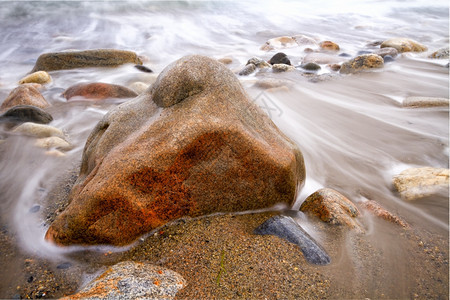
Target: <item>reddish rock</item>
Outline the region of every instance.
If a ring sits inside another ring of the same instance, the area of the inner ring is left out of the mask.
[[[369,200],[363,203],[362,202],[362,207],[366,209],[374,215],[392,223],[396,224],[402,226],[400,227],[408,228],[409,226],[406,222],[397,216],[388,211],[384,208],[377,202],[373,200]]]
[[[89,137],[85,147],[79,177],[71,193],[71,202],[67,208],[53,223],[46,234],[46,238],[60,245],[81,244],[107,244],[122,245],[130,243],[144,233],[182,216],[197,216],[218,212],[244,211],[270,207],[277,203],[293,204],[299,187],[303,184],[305,176],[303,157],[297,146],[282,133],[259,107],[252,102],[233,73],[222,64],[212,59],[200,56],[190,56],[181,59],[167,67],[159,76],[152,88],[137,98],[124,103],[108,113],[99,123]]]
[[[70,87],[65,91],[64,90],[63,96],[68,100],[74,97],[79,97],[87,99],[98,100],[109,98],[133,98],[138,96],[138,94],[132,90],[123,86],[105,83],[96,82],[94,83],[83,83],[75,85]]]
[[[1,111],[5,111],[15,106],[22,105],[27,105],[34,106],[40,108],[45,108],[50,106],[50,105],[35,86],[34,84],[24,84],[19,86],[10,92],[7,98],[5,99],[0,108]]]
[[[302,212],[319,217],[323,221],[335,225],[344,225],[357,230],[362,231],[355,218],[360,215],[359,211],[351,201],[335,190],[328,188],[323,188],[308,196],[299,208]]]
[[[322,49],[332,51],[336,51],[340,49],[339,45],[331,41],[324,41],[320,43],[319,44],[319,45]]]

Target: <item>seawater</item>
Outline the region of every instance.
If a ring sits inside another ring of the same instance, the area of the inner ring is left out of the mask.
[[[43,241],[46,225],[41,214],[29,211],[33,206],[42,205],[54,183],[80,160],[86,138],[95,125],[115,103],[103,105],[78,102],[68,104],[60,93],[75,83],[95,81],[127,85],[134,81],[153,82],[157,74],[170,63],[184,55],[201,54],[216,58],[231,57],[234,61],[229,67],[237,73],[252,56],[268,60],[276,51],[264,52],[259,48],[270,38],[302,34],[339,43],[342,52],[354,56],[370,42],[396,37],[410,37],[428,46],[428,53],[405,53],[379,71],[338,77],[318,82],[312,82],[296,73],[275,74],[269,73],[239,78],[250,97],[268,113],[281,130],[297,143],[305,158],[307,174],[306,184],[298,196],[294,209],[311,193],[322,187],[331,187],[340,191],[355,203],[372,199],[399,213],[416,226],[448,236],[448,201],[425,200],[417,203],[408,203],[399,199],[391,187],[392,176],[409,167],[427,166],[448,168],[449,123],[448,108],[429,108],[407,109],[401,107],[401,101],[409,96],[449,97],[447,60],[430,60],[426,55],[449,44],[449,9],[447,1],[307,1],[6,1],[0,2],[0,101],[4,100],[20,79],[30,71],[39,55],[46,52],[103,48],[132,50],[145,58],[145,63],[155,74],[143,74],[131,65],[112,69],[86,69],[51,72],[53,81],[42,93],[53,106],[50,110],[55,120],[50,124],[65,131],[74,148],[63,158],[50,156],[33,147],[31,139],[19,136],[8,137],[0,163],[0,203],[2,218],[18,236],[23,249],[44,256],[53,257],[74,249],[62,251]],[[263,78],[282,79],[289,83],[289,89],[272,92],[263,91],[252,84]],[[279,50],[286,53],[294,65],[299,65],[306,54],[301,47]],[[308,221],[304,218],[303,223],[308,228]],[[320,238],[320,233],[311,232]]]

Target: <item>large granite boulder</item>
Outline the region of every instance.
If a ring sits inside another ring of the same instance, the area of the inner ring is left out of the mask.
[[[130,243],[143,234],[172,220],[185,216],[197,216],[218,212],[244,211],[270,207],[278,203],[293,204],[299,187],[303,184],[305,176],[303,157],[296,145],[279,130],[264,112],[252,102],[233,73],[216,60],[200,56],[188,56],[175,62],[163,70],[150,90],[110,111],[97,125],[85,145],[79,177],[71,193],[71,201],[68,207],[51,225],[46,235],[46,239],[61,245],[80,244],[105,244],[122,245]]]

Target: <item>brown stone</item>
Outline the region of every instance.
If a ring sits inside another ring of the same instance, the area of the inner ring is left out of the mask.
[[[371,213],[376,216],[381,218],[387,221],[398,225],[405,228],[409,228],[409,225],[404,220],[388,211],[377,202],[373,200],[369,200],[363,203],[362,202],[362,207],[366,209]]]
[[[108,98],[133,98],[139,96],[136,92],[123,86],[112,84],[96,82],[94,83],[83,83],[75,85],[70,87],[64,91],[63,96],[68,100],[74,97],[88,99],[96,100],[100,100]]]
[[[329,188],[323,188],[308,196],[300,207],[300,211],[316,216],[326,223],[337,225],[344,225],[362,232],[362,230],[356,221],[355,217],[359,216],[360,214],[356,206],[348,199],[345,196],[334,190]]]
[[[85,147],[79,177],[71,193],[71,202],[67,208],[53,223],[46,234],[46,238],[60,245],[81,244],[107,244],[122,245],[130,243],[143,234],[172,220],[185,216],[198,216],[218,212],[244,211],[270,207],[277,203],[293,204],[299,187],[303,184],[305,176],[303,157],[296,145],[285,136],[248,96],[233,73],[222,64],[212,59],[200,56],[188,56],[169,65],[160,75],[150,90],[138,97],[124,103],[108,113],[99,123],[89,137]]]
[[[374,54],[365,54],[356,57],[349,61],[342,64],[340,69],[340,73],[345,74],[355,73],[365,71],[370,71],[368,70],[383,68],[384,66],[384,61],[382,57],[378,55]]]
[[[402,103],[403,108],[404,107],[448,107],[450,104],[449,98],[427,97],[419,97],[411,96],[413,97],[406,97]]]
[[[96,49],[94,50],[63,52],[47,53],[40,55],[32,71],[30,72],[45,71],[49,71],[70,69],[92,67],[116,67],[128,63],[143,65],[142,61],[135,52],[129,51],[110,49]]]
[[[323,50],[336,51],[340,49],[339,45],[331,41],[324,41],[320,43],[319,44],[319,45]]]
[[[23,84],[12,90],[6,99],[5,99],[0,108],[1,111],[5,111],[15,106],[22,105],[29,105],[34,106],[40,108],[46,108],[50,106],[50,105],[45,99],[37,88],[32,84]]]
[[[406,52],[422,52],[427,50],[427,47],[411,39],[405,38],[394,38],[384,41],[380,46],[380,48],[390,47],[394,48],[399,52],[401,53]]]

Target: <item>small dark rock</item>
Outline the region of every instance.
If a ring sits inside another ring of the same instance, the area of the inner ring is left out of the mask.
[[[383,57],[384,63],[386,63],[395,61],[395,60],[392,56],[388,55],[387,55]]]
[[[71,267],[73,265],[69,262],[65,262],[60,264],[57,266],[57,269],[67,269]]]
[[[347,53],[342,53],[337,56],[344,57],[351,57],[351,55]]]
[[[244,76],[248,75],[252,73],[256,70],[256,66],[254,64],[250,63],[251,64],[246,65],[238,74],[242,76]]]
[[[33,282],[34,278],[35,277],[31,276],[27,279],[28,284],[29,283]]]
[[[29,212],[31,213],[35,213],[39,211],[40,209],[40,205],[34,205],[34,206],[30,208]]]
[[[143,65],[141,65],[137,64],[136,66],[135,64],[135,68],[143,72],[150,73],[154,72],[149,68]]]
[[[31,122],[41,124],[46,124],[50,123],[53,119],[51,115],[42,109],[38,107],[30,105],[19,105],[11,108],[4,113],[0,118],[0,122],[5,121],[9,122],[20,123]]]
[[[448,64],[444,67],[449,68],[450,64],[450,63],[446,63]]]
[[[371,47],[375,47],[379,46],[384,42],[381,40],[377,41],[374,41],[367,44],[366,46]]]
[[[361,50],[357,52],[357,55],[369,54],[372,53],[371,51]]]
[[[276,54],[269,60],[269,62],[271,65],[278,64],[282,64],[291,65],[291,63],[286,54],[281,52],[280,52]]]
[[[302,64],[300,67],[306,70],[311,71],[316,71],[321,69],[320,65],[319,65],[315,63],[309,62],[311,63]]]
[[[330,263],[330,258],[324,249],[319,245],[314,240],[301,226],[290,217],[278,215],[269,219],[254,230],[254,233],[260,235],[275,235],[299,246],[305,257],[310,263],[318,265],[325,265]]]

